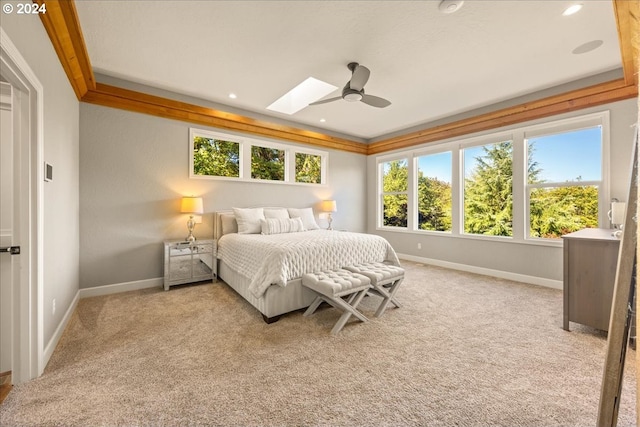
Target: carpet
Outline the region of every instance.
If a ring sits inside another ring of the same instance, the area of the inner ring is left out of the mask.
[[[328,333],[340,314],[329,306],[306,318],[297,311],[270,325],[264,323],[259,313],[224,283],[177,286],[166,292],[159,288],[81,299],[42,377],[15,387],[0,409],[0,426],[200,426],[590,426],[596,423],[606,343],[605,333],[572,323],[570,333],[562,329],[562,291],[404,261],[406,278],[397,295],[403,306],[398,309],[390,307],[381,318],[372,318],[380,300],[373,296],[365,298],[359,307],[371,320],[365,324],[352,319],[337,336]],[[635,352],[628,350],[618,426],[635,426]]]

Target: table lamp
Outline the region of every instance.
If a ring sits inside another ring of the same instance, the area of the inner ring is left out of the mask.
[[[187,226],[189,233],[187,237],[186,236],[186,241],[193,242],[196,240],[195,236],[193,235],[193,231],[197,222],[194,218],[194,214],[202,215],[203,211],[203,201],[201,197],[183,197],[181,205],[181,212],[191,214],[189,219],[187,222]]]
[[[321,210],[328,213],[327,217],[328,221],[328,230],[332,230],[332,212],[337,212],[337,205],[335,200],[324,200],[321,206]]]

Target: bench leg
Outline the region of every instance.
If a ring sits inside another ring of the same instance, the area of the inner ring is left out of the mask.
[[[390,286],[388,290],[383,286],[378,286],[374,288],[379,295],[383,297],[383,300],[376,311],[375,316],[378,317],[382,316],[388,305],[391,301],[399,309],[400,305],[395,297],[395,294],[403,280],[403,277]]]
[[[342,315],[334,326],[331,332],[333,334],[338,333],[344,326],[352,315],[356,317],[360,320],[364,322],[369,321],[366,317],[356,309],[359,304],[368,291],[367,288],[356,293],[357,294],[352,304],[345,302],[342,298],[338,298],[329,303],[333,305],[337,308],[344,310]]]
[[[303,316],[308,316],[312,315],[319,306],[323,301],[323,300],[324,299],[319,296],[317,296],[310,306],[307,309],[304,313]]]

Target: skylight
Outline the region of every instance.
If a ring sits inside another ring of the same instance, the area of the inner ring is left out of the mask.
[[[291,115],[306,107],[311,103],[319,100],[339,88],[338,87],[311,77],[309,77],[266,108],[270,110]]]

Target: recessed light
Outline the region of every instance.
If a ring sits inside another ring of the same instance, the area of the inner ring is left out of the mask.
[[[237,98],[237,95],[234,93],[230,93],[228,96],[230,97],[228,98],[235,99]]]
[[[455,12],[461,8],[464,2],[463,0],[443,0],[439,5],[439,11],[445,14],[450,14]]]
[[[574,14],[581,10],[583,6],[582,4],[573,4],[564,10],[562,14],[564,16],[569,16]]]
[[[325,123],[326,121],[326,119],[322,118],[320,120],[321,123]]]
[[[603,44],[603,40],[594,40],[589,42],[588,42],[581,45],[575,48],[572,52],[574,54],[583,54],[594,50],[598,48]]]

